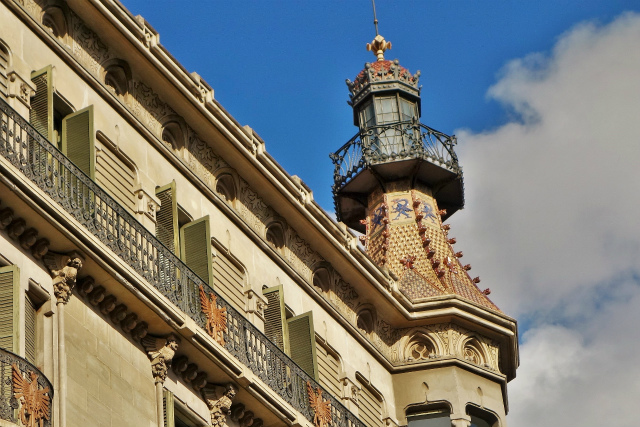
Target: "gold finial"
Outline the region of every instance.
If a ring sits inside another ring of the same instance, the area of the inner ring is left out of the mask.
[[[366,45],[368,51],[372,51],[376,56],[378,61],[384,61],[384,53],[387,49],[391,49],[391,42],[385,41],[384,37],[380,35],[376,35],[376,36],[372,42]]]
[[[373,51],[374,55],[376,55],[378,61],[384,61],[384,53],[387,49],[391,49],[391,42],[386,42],[383,36],[379,35],[378,28],[378,21],[376,15],[375,4],[375,0],[372,0],[373,11],[374,17],[374,24],[376,32],[376,36],[372,42],[366,45],[368,51]]]

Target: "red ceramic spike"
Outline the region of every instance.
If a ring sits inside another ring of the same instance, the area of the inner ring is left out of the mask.
[[[471,270],[471,266],[472,265],[468,264],[464,266],[463,265],[463,269],[466,271],[467,271]]]
[[[479,277],[474,277],[476,278],[472,279],[473,283],[477,284],[481,282],[479,281],[481,281]]]
[[[453,245],[454,244],[458,241],[457,240],[456,238],[451,238],[447,240],[449,244]]]
[[[462,258],[463,256],[463,252],[461,251],[458,252],[456,252],[455,255],[457,258]]]

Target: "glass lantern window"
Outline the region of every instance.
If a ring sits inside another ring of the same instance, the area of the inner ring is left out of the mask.
[[[403,121],[411,121],[414,117],[416,114],[415,107],[415,103],[410,102],[404,99],[400,99],[401,119]]]
[[[393,97],[383,97],[375,99],[376,105],[376,123],[379,125],[396,122],[399,121],[399,116],[397,99],[394,95]]]
[[[367,127],[375,125],[375,115],[374,106],[372,102],[368,102],[361,111],[361,121],[362,127]]]

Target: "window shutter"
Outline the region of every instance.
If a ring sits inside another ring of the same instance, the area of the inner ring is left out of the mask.
[[[287,320],[288,327],[290,354],[291,358],[295,362],[312,377],[317,381],[318,379],[318,373],[316,357],[316,352],[315,337],[312,312],[308,312]]]
[[[318,369],[319,383],[322,386],[334,396],[339,399],[341,398],[341,392],[340,373],[341,371],[339,358],[320,344],[319,342],[316,349]]]
[[[88,176],[92,179],[95,179],[95,149],[94,142],[95,136],[93,122],[93,105],[76,112],[65,117],[62,122],[62,151],[72,162]]]
[[[156,189],[156,195],[160,201],[161,205],[159,210],[156,214],[156,237],[170,250],[179,256],[179,250],[178,217],[176,193],[176,184],[174,180],[170,184]]]
[[[263,290],[263,294],[267,299],[267,306],[264,312],[265,325],[264,330],[265,335],[284,352],[288,354],[288,340],[284,337],[288,337],[283,290],[282,285],[274,286]]]
[[[181,257],[187,266],[209,285],[213,287],[212,280],[213,273],[212,268],[210,225],[209,215],[194,221],[190,222],[186,224],[180,229]]]
[[[0,95],[3,99],[7,99],[8,95],[8,76],[9,54],[1,44],[0,46]]]
[[[358,396],[359,417],[366,425],[373,426],[378,426],[382,425],[382,401],[378,394],[373,392],[368,385],[359,380],[361,386],[361,390]]]
[[[54,114],[53,101],[52,68],[50,65],[42,69],[31,74],[31,79],[36,87],[36,95],[31,99],[30,122],[38,132],[50,141],[53,141],[53,112]]]
[[[19,328],[19,303],[17,297],[19,293],[19,271],[18,266],[0,267],[0,347],[6,349],[15,353],[19,353],[19,338],[18,334]]]
[[[164,423],[164,427],[174,427],[175,423],[174,406],[174,402],[173,393],[165,389],[163,391],[163,405]]]
[[[36,363],[36,316],[37,310],[36,305],[32,299],[27,295],[25,295],[25,356],[28,361],[34,364]]]

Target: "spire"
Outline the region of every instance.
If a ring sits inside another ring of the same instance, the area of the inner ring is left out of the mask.
[[[367,43],[366,47],[368,51],[372,51],[376,56],[378,61],[384,61],[384,52],[392,47],[391,42],[385,41],[384,37],[379,34],[378,27],[378,21],[376,15],[375,4],[375,0],[372,0],[373,13],[374,17],[374,24],[376,33],[375,37],[371,43]]]

